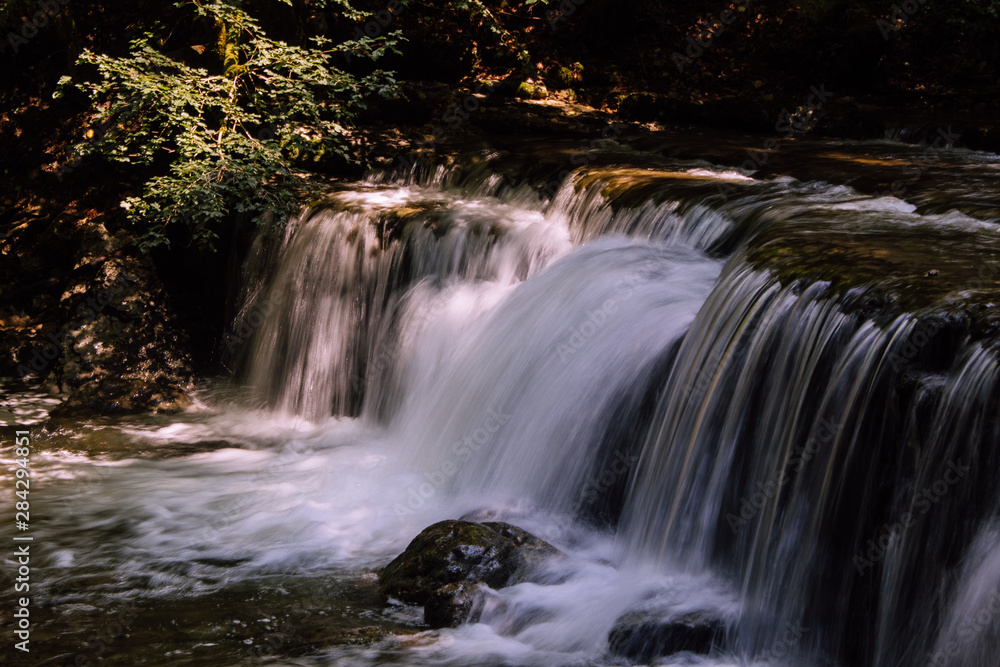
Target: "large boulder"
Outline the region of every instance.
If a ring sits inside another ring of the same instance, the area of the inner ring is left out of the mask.
[[[609,635],[609,648],[612,654],[640,661],[648,661],[653,658],[683,652],[707,654],[724,640],[727,622],[719,615],[709,611],[695,611],[672,615],[656,609],[629,611],[616,621]]]
[[[100,263],[93,278],[72,280],[61,299],[69,316],[52,345],[58,353],[46,380],[46,388],[67,398],[52,414],[123,414],[141,412],[177,412],[190,405],[191,369],[182,334],[175,325],[162,286],[148,262],[124,255]]]
[[[380,589],[383,594],[406,602],[424,604],[432,592],[447,584],[458,583],[484,583],[492,588],[505,587],[516,571],[518,562],[514,542],[484,525],[462,521],[442,521],[423,530],[403,551],[380,572]]]
[[[515,526],[500,522],[480,523],[458,520],[449,520],[434,524],[420,533],[403,552],[379,572],[379,587],[382,595],[425,606],[425,622],[433,627],[453,627],[477,618],[483,607],[487,588],[497,589],[530,579],[547,559],[560,556],[561,552],[539,538]]]
[[[11,258],[10,268],[0,267],[0,348],[9,352],[0,354],[0,376],[19,377],[21,386],[40,389],[64,399],[50,414],[66,416],[178,411],[187,407],[193,374],[187,352],[187,341],[174,315],[174,302],[168,296],[151,258],[136,251],[127,232],[109,230],[103,221],[107,217],[68,212],[55,218],[32,218],[16,227],[0,241],[5,260]],[[4,280],[10,273],[15,280]]]
[[[504,522],[490,521],[481,524],[490,528],[511,541],[516,548],[517,563],[511,583],[520,583],[526,581],[534,581],[544,565],[553,558],[561,558],[564,554],[547,542],[520,528]]]

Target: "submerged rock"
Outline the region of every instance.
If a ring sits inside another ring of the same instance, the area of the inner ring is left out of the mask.
[[[626,613],[616,621],[609,635],[609,649],[613,654],[644,662],[656,657],[682,652],[707,654],[724,639],[726,628],[725,620],[709,611],[697,611],[666,617],[662,610],[640,610]]]
[[[543,540],[515,526],[500,522],[482,524],[458,520],[450,520],[437,523],[423,530],[408,547],[379,573],[381,595],[394,597],[405,602],[425,605],[425,622],[433,627],[452,627],[477,618],[485,599],[483,585],[496,589],[528,580],[548,558],[561,556],[561,552]]]

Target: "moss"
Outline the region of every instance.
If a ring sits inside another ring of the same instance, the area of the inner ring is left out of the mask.
[[[411,603],[424,604],[433,598],[442,618],[450,618],[451,612],[470,611],[474,596],[472,586],[483,584],[495,589],[526,580],[546,559],[561,556],[560,552],[549,544],[525,531],[505,523],[478,524],[466,521],[442,521],[427,528],[411,541],[406,550],[379,572],[380,593]]]
[[[548,92],[544,85],[531,83],[524,81],[519,84],[517,91],[517,97],[524,99],[538,100],[548,98]]]
[[[432,592],[447,584],[464,582],[469,583],[483,582],[494,588],[505,586],[517,567],[514,546],[511,541],[486,526],[464,521],[443,521],[429,527],[420,533],[403,552],[380,572],[380,589],[384,595],[397,597],[403,601],[424,604]]]
[[[747,260],[759,269],[769,271],[785,284],[828,281],[831,296],[840,299],[848,311],[857,311],[883,322],[908,312],[922,318],[934,317],[967,322],[971,334],[978,338],[995,337],[1000,330],[1000,239],[959,229],[915,230],[911,228],[881,229],[852,233],[831,227],[774,225],[753,239],[747,252]]]

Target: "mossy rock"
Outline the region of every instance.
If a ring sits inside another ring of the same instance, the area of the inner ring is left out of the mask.
[[[564,554],[547,542],[520,528],[504,522],[483,522],[483,525],[492,529],[511,540],[517,549],[518,564],[513,579],[518,583],[525,581],[531,581],[545,563],[554,558],[563,558]]]
[[[405,602],[424,604],[433,592],[445,585],[456,583],[484,583],[492,588],[501,588],[506,586],[516,571],[519,564],[516,547],[512,540],[484,525],[462,521],[442,521],[425,529],[410,543],[404,552],[386,566],[380,573],[380,590],[384,596],[392,596]]]
[[[382,595],[394,597],[405,602],[425,605],[425,622],[433,627],[453,627],[474,618],[481,611],[486,593],[484,586],[496,589],[530,580],[550,558],[562,557],[562,553],[547,542],[518,527],[502,522],[477,523],[459,520],[449,520],[434,524],[420,533],[405,550],[379,573],[379,590]]]
[[[524,81],[519,84],[517,92],[517,98],[535,100],[546,99],[548,96],[548,91],[544,85],[536,84]]]

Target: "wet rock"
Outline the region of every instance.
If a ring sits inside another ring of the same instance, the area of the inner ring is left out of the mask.
[[[477,584],[459,583],[453,583],[440,587],[431,593],[425,603],[424,610],[425,623],[433,628],[456,627],[465,623],[473,623],[479,620],[486,601],[486,592],[483,587]]]
[[[500,522],[482,524],[459,520],[448,520],[432,525],[420,533],[405,550],[379,573],[381,595],[394,597],[405,602],[425,605],[425,622],[433,627],[451,627],[477,618],[486,597],[482,585],[495,589],[530,580],[547,560],[563,555],[554,546],[515,526]]]
[[[70,317],[52,343],[59,353],[45,382],[48,390],[66,395],[66,399],[53,414],[66,415],[89,413],[119,414],[141,412],[176,412],[188,406],[191,371],[182,336],[173,325],[173,317],[165,304],[166,298],[151,267],[137,258],[118,257],[101,263],[94,278],[75,281],[65,290],[62,301]]]
[[[516,545],[518,563],[514,576],[514,583],[533,580],[544,564],[555,558],[562,558],[564,554],[547,542],[520,528],[504,522],[483,522],[483,525],[492,529],[509,539]]]
[[[0,347],[11,351],[0,359],[0,374],[19,378],[27,386],[40,388],[65,399],[52,415],[117,414],[151,411],[167,412],[181,410],[191,402],[188,396],[192,375],[185,340],[151,258],[135,252],[126,232],[109,230],[98,216],[76,219],[68,215],[52,219],[35,218],[6,240],[18,262],[18,280],[0,289]]]
[[[483,583],[495,589],[506,586],[516,571],[518,564],[517,551],[513,542],[494,530],[481,524],[459,521],[443,521],[426,528],[410,543],[404,552],[386,566],[380,574],[380,591],[387,596],[392,596],[406,602],[424,604],[432,592],[447,584],[458,583]]]
[[[351,645],[369,646],[381,641],[391,633],[385,628],[377,626],[364,626],[346,631],[339,639],[340,643]]]
[[[707,654],[724,639],[726,627],[725,619],[708,611],[695,611],[677,615],[665,616],[663,610],[639,610],[626,613],[616,621],[609,635],[609,649],[613,654],[635,660],[647,661],[655,657],[684,652]]]
[[[641,122],[648,122],[656,120],[665,112],[668,105],[663,97],[649,93],[630,93],[621,98],[618,104],[618,112],[624,118]]]

